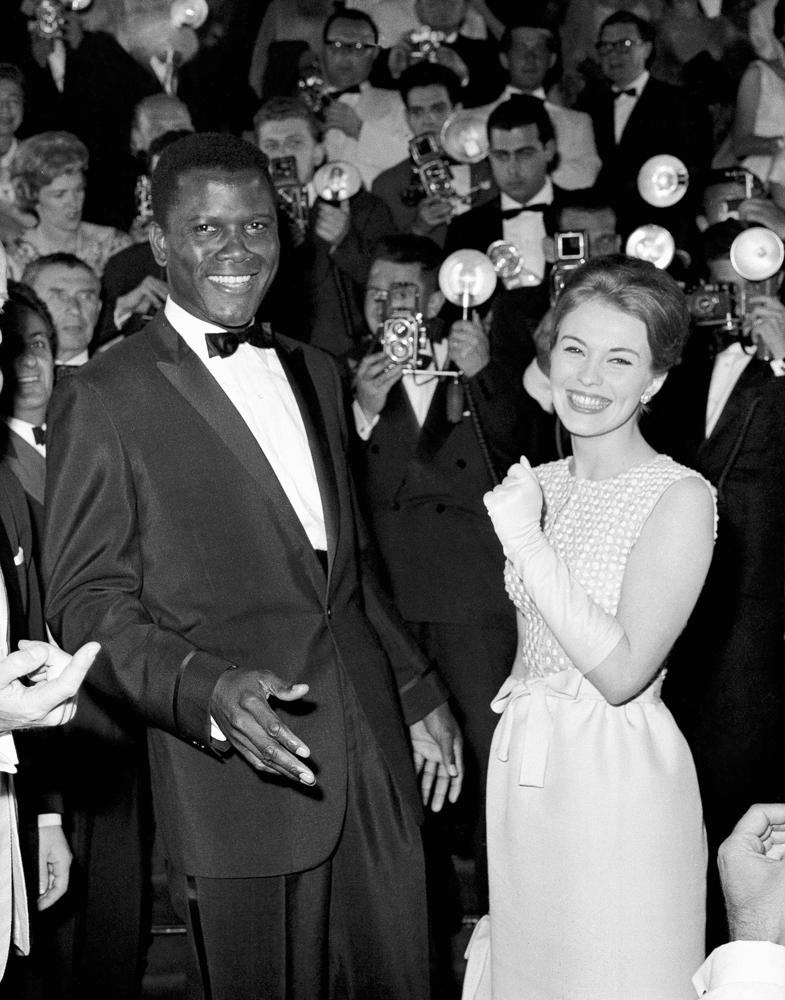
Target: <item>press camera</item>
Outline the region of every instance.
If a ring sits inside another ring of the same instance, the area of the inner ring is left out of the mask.
[[[556,257],[550,275],[550,296],[552,304],[556,301],[570,277],[572,272],[585,262],[589,256],[589,243],[587,231],[564,231],[556,232],[554,239]]]
[[[292,156],[270,158],[268,170],[276,194],[277,202],[279,207],[286,217],[292,229],[292,233],[296,240],[304,235],[307,227],[308,219],[308,201],[306,189],[299,183],[296,158]]]
[[[91,6],[92,0],[39,0],[33,6],[28,24],[30,32],[40,38],[48,40],[60,39],[64,38],[65,20],[67,13],[84,11]]]
[[[379,291],[375,297],[379,310],[378,342],[391,365],[401,365],[413,371],[421,369],[426,361],[431,361],[432,353],[420,307],[418,285],[411,283],[392,283],[387,291]]]

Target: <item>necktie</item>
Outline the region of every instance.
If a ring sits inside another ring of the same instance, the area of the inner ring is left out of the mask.
[[[56,364],[55,367],[55,382],[58,382],[61,378],[69,376],[76,373],[81,366],[80,365]]]
[[[623,95],[635,98],[637,95],[637,90],[634,88],[630,88],[628,89],[624,89],[613,92],[614,101]]]
[[[273,336],[269,324],[254,324],[240,331],[225,331],[214,333],[205,333],[205,339],[209,357],[229,357],[234,354],[241,343],[247,343],[259,348],[273,348]]]
[[[45,445],[46,441],[46,429],[42,426],[32,426],[33,434],[35,443],[39,445]]]
[[[551,208],[552,206],[546,203],[536,203],[504,210],[501,213],[502,220],[507,220],[515,218],[525,212],[542,213]]]
[[[328,97],[334,100],[336,100],[345,94],[360,94],[361,92],[359,85],[354,85],[349,87],[331,92],[328,92]]]

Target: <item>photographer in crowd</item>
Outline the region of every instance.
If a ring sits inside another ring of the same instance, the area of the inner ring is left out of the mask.
[[[472,838],[480,905],[487,905],[483,804],[486,767],[495,720],[487,707],[512,663],[516,638],[514,615],[502,583],[503,557],[482,504],[482,495],[522,451],[535,463],[547,457],[551,420],[520,391],[520,375],[504,342],[488,337],[476,316],[445,326],[436,316],[444,299],[435,281],[440,258],[438,246],[423,237],[400,235],[381,241],[373,255],[365,301],[365,317],[372,345],[355,374],[353,412],[361,446],[355,473],[381,556],[383,573],[399,613],[448,686],[464,734],[468,785],[458,808]],[[430,848],[430,895],[432,926],[442,934],[455,930],[455,901],[441,880],[453,844],[443,824],[432,822],[426,830]],[[462,373],[460,380],[435,374],[446,369]],[[422,336],[419,370],[413,348]],[[450,400],[458,392],[457,412]]]
[[[785,801],[785,775],[780,763],[785,717],[784,643],[785,608],[785,309],[777,297],[781,273],[765,288],[743,281],[730,263],[731,246],[746,225],[730,218],[705,230],[703,244],[711,283],[690,297],[695,325],[681,364],[672,372],[642,426],[652,444],[700,471],[717,489],[719,528],[713,563],[699,602],[672,654],[664,696],[692,748],[701,788],[710,857],[752,801]],[[709,867],[707,940],[710,947],[726,940],[724,912],[715,868]]]

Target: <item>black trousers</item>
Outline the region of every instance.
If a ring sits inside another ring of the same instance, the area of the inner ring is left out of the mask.
[[[276,877],[217,879],[171,872],[170,889],[173,903],[186,920],[191,948],[188,1000],[428,1000],[428,948],[424,866],[420,830],[415,816],[401,801],[349,680],[344,679],[348,764],[348,794],[344,827],[336,849],[329,859],[312,870]]]

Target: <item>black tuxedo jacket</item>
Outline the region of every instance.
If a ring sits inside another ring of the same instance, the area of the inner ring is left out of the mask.
[[[446,402],[449,380],[439,380],[423,427],[419,426],[401,382],[392,388],[372,434],[360,451],[358,477],[397,608],[406,620],[486,625],[512,620],[503,582],[504,557],[482,501],[483,494],[495,485],[468,410],[458,424],[448,422]],[[491,342],[491,361],[467,383],[498,480],[523,453],[535,464],[552,457],[552,420],[523,392],[519,370],[502,345]]]
[[[15,432],[9,429],[5,449],[3,461],[19,482],[26,496],[32,520],[35,559],[40,558],[40,544],[43,533],[46,466],[46,461],[43,455]]]
[[[323,503],[328,541],[327,578],[300,522],[251,431],[198,358],[178,336],[161,312],[145,329],[66,380],[54,395],[48,461],[45,554],[49,620],[67,649],[91,637],[102,643],[102,652],[91,671],[91,683],[131,705],[150,725],[151,767],[157,813],[170,861],[178,871],[217,878],[284,874],[311,868],[328,858],[340,834],[345,805],[347,770],[341,673],[348,675],[392,772],[406,809],[420,810],[402,716],[414,722],[445,700],[444,692],[365,571],[345,457],[346,433],[335,365],[326,354],[281,337],[278,352],[294,389],[308,434]],[[312,789],[258,773],[235,753],[222,758],[209,751],[209,700],[218,677],[233,665],[264,668],[311,686],[305,702],[275,705],[281,717],[310,747],[318,784]]]
[[[517,350],[517,364],[522,372],[535,355],[532,334],[549,307],[548,267],[542,284],[533,288],[506,290],[499,280],[494,294],[487,304],[478,308],[481,315],[492,309],[491,331],[497,341]],[[491,243],[503,238],[503,223],[501,211],[501,199],[499,194],[492,200],[452,220],[448,229],[444,247],[445,257],[456,250],[467,248],[476,249],[485,253]],[[554,186],[554,200],[552,209],[543,213],[546,234],[555,233],[558,209],[565,201],[565,193]],[[448,309],[444,314],[455,319],[456,312]]]
[[[676,238],[677,245],[682,246],[688,235],[692,240],[692,228],[702,190],[701,175],[709,166],[713,146],[710,120],[706,109],[697,105],[682,88],[650,78],[635,105],[617,145],[614,133],[614,96],[609,87],[594,87],[579,102],[579,109],[588,112],[592,119],[598,153],[603,165],[596,184],[597,191],[616,210],[618,230],[625,238],[637,225],[655,223],[669,229]],[[673,154],[684,162],[690,174],[690,184],[685,197],[672,208],[655,208],[643,201],[637,190],[637,179],[640,168],[650,157],[663,153]]]
[[[785,379],[774,376],[768,363],[753,359],[741,374],[710,436],[705,435],[706,404],[713,365],[705,338],[698,331],[686,350],[684,362],[670,374],[642,428],[654,445],[701,472],[717,487],[719,523],[716,547],[707,582],[685,632],[673,652],[664,694],[698,754],[726,767],[729,782],[734,762],[740,769],[739,779],[749,789],[762,780],[761,792],[785,794],[778,749],[785,720],[785,462]],[[776,769],[777,785],[764,783]]]

